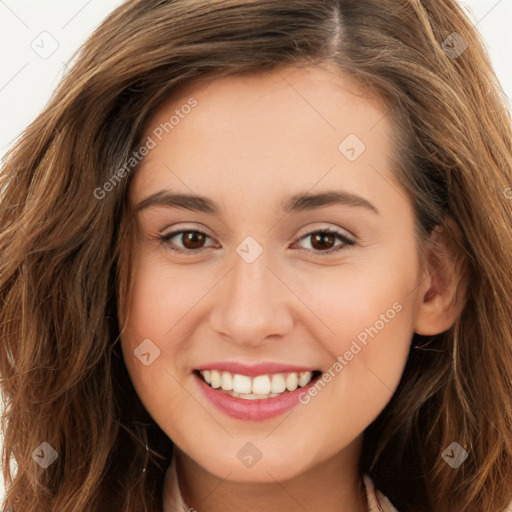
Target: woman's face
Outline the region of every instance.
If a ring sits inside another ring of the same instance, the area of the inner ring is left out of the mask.
[[[195,83],[156,111],[144,139],[149,152],[134,176],[130,189],[130,202],[140,221],[134,257],[133,288],[127,323],[121,338],[125,362],[138,394],[149,413],[179,449],[212,474],[238,481],[271,481],[291,478],[335,457],[356,462],[364,430],[388,403],[401,378],[415,325],[420,278],[412,208],[393,176],[389,119],[380,103],[367,99],[347,77],[318,68],[289,68],[278,72],[215,79],[207,87]],[[307,371],[324,373],[310,383]]]

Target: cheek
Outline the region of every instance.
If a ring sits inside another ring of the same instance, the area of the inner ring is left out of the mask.
[[[352,293],[348,293],[333,303],[326,298],[325,309],[320,309],[336,334],[317,338],[322,341],[323,347],[330,355],[332,363],[325,369],[320,381],[303,399],[305,410],[317,410],[322,418],[322,435],[327,439],[331,439],[338,449],[362,433],[377,417],[392,397],[400,381],[408,356],[412,330],[412,318],[413,305],[406,293],[386,292],[385,288],[372,289],[359,289]],[[329,456],[328,447],[324,447],[327,451],[322,455]]]
[[[174,430],[174,426],[182,424],[180,417],[185,410],[190,412],[190,395],[182,385],[190,375],[186,362],[190,346],[190,338],[197,324],[200,320],[196,315],[204,301],[205,295],[218,279],[208,268],[199,273],[195,265],[171,266],[164,253],[141,250],[132,275],[132,289],[127,322],[121,336],[121,343],[125,364],[136,391],[145,407],[158,424],[170,426],[167,433],[180,440],[182,433]],[[149,352],[149,356],[142,356]]]
[[[179,377],[180,368],[173,363],[180,360],[179,354],[183,349],[181,344],[164,343],[164,340],[173,339],[173,329],[179,321],[190,309],[194,299],[193,289],[187,296],[187,287],[183,287],[183,282],[177,283],[176,279],[166,273],[165,267],[148,258],[140,258],[139,263],[133,274],[133,285],[127,322],[121,336],[121,342],[124,361],[133,384],[146,409],[156,419],[161,411],[172,415],[173,410],[180,407],[185,399],[179,385],[173,376]],[[173,400],[168,400],[171,395]]]
[[[351,361],[356,358],[361,359],[375,359],[392,360],[393,356],[389,352],[402,354],[407,351],[413,329],[414,295],[408,296],[408,287],[399,282],[379,280],[369,277],[364,280],[359,280],[352,286],[347,281],[347,291],[341,294],[336,289],[332,291],[330,299],[328,293],[324,295],[325,305],[319,310],[324,312],[326,322],[336,334],[326,339],[329,353],[335,358],[344,354],[346,360]]]
[[[163,342],[173,334],[168,332],[176,321],[170,314],[165,314],[167,302],[155,298],[154,289],[146,286],[135,291],[127,326],[121,337],[121,343],[124,361],[129,375],[136,392],[144,407],[157,424],[163,428],[168,436],[177,442],[183,443],[187,436],[187,430],[181,428],[184,412],[190,410],[190,396],[181,383],[185,375],[177,363],[182,359],[182,347]]]
[[[133,286],[126,331],[130,334],[130,338],[134,337],[143,339],[148,338],[161,341],[171,339],[173,330],[186,316],[205,293],[205,281],[193,270],[193,266],[173,268],[166,261],[148,254],[143,254],[133,274]]]
[[[366,407],[370,421],[382,410],[393,394],[401,378],[409,352],[413,333],[416,294],[412,293],[416,286],[417,267],[413,263],[397,265],[397,259],[403,260],[403,255],[395,251],[379,259],[378,263],[344,269],[340,267],[338,274],[332,273],[314,281],[314,285],[308,288],[308,299],[321,319],[313,335],[330,355],[332,363],[329,369],[328,399],[358,409]],[[413,247],[408,262],[415,262]],[[339,414],[332,409],[332,415]]]

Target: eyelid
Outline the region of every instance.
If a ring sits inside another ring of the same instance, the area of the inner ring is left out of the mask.
[[[316,226],[312,228],[310,227],[304,230],[302,234],[297,235],[297,239],[300,239],[308,235],[319,232],[327,232],[335,234],[341,235],[346,238],[349,239],[355,243],[355,236],[348,231],[338,226],[333,226],[319,225],[321,226]]]

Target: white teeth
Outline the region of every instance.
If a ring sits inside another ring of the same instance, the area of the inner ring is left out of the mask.
[[[301,372],[301,373],[299,377],[298,384],[300,387],[304,387],[310,381],[312,376],[312,372],[308,372],[310,371],[306,372]]]
[[[221,385],[222,389],[227,391],[233,389],[233,378],[231,373],[227,372],[223,372],[222,374]]]
[[[271,388],[271,392],[274,393],[281,393],[285,391],[286,387],[285,379],[284,378],[282,374],[276,374],[272,376]]]
[[[221,385],[221,374],[216,370],[212,370],[211,373],[211,384],[212,388],[219,388]]]
[[[283,392],[294,391],[299,387],[304,387],[312,380],[312,372],[308,371],[299,373],[293,372],[283,374],[261,375],[254,377],[217,370],[205,370],[200,372],[204,379],[212,388],[216,389],[220,388],[229,395],[252,400],[252,399],[271,398],[277,396]]]
[[[290,391],[294,391],[298,386],[298,377],[296,373],[290,373],[287,378],[286,381],[286,388]]]
[[[251,393],[252,387],[251,378],[245,375],[235,374],[233,380],[233,390],[239,393]]]
[[[265,395],[270,393],[270,379],[268,375],[262,375],[253,378],[252,389],[253,393],[256,394]]]
[[[278,393],[271,393],[267,395],[249,394],[240,394],[233,391],[226,391],[225,393],[231,396],[236,397],[237,397],[249,400],[254,400],[271,398],[281,395]]]

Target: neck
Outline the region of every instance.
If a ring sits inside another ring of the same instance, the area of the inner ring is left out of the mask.
[[[359,438],[356,443],[326,461],[293,478],[282,481],[273,480],[266,483],[234,482],[226,478],[221,478],[207,471],[185,454],[175,447],[176,465],[180,488],[185,504],[198,512],[238,512],[242,509],[246,512],[273,512],[283,510],[290,512],[304,512],[304,510],[322,510],[322,512],[367,512],[366,493],[358,467],[361,443]]]

